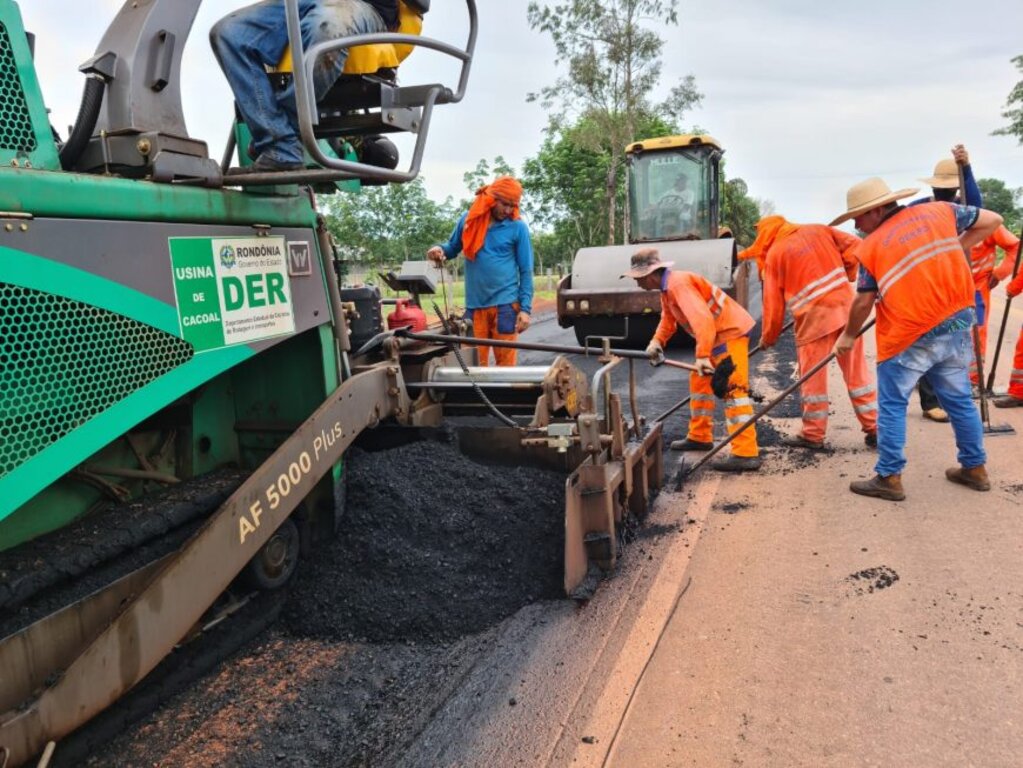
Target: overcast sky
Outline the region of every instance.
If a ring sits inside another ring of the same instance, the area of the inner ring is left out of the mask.
[[[917,186],[956,141],[968,146],[977,176],[1000,178],[1013,187],[1023,187],[1023,150],[1014,139],[989,135],[1005,122],[1000,115],[1009,91],[1022,76],[1009,60],[1023,52],[1023,1],[961,3],[948,0],[863,0],[853,4],[822,0],[722,0],[698,3],[682,0],[678,28],[667,28],[662,92],[688,73],[694,75],[705,102],[684,120],[711,133],[725,146],[729,175],[745,178],[752,196],[772,200],[778,212],[800,222],[826,222],[845,209],[845,189],[863,178],[879,174],[894,187]],[[526,95],[555,80],[552,44],[526,24],[526,0],[479,0],[480,35],[467,98],[460,104],[437,109],[423,166],[427,188],[435,198],[466,196],[461,176],[481,159],[502,155],[516,168],[541,145],[545,117],[538,105],[526,103]],[[122,3],[117,0],[21,0],[26,27],[37,34],[37,67],[54,123],[63,134],[76,115],[82,80],[76,68],[95,51],[106,27]],[[186,50],[182,88],[189,133],[208,142],[213,157],[220,157],[231,119],[230,93],[208,48],[207,33],[215,19],[247,3],[236,0],[205,0]],[[463,0],[434,0],[423,33],[455,43],[464,42],[467,25]],[[455,81],[458,70],[437,54],[419,50],[402,68],[403,83]]]

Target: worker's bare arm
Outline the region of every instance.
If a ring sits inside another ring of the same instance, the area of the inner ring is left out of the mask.
[[[861,328],[868,318],[873,308],[877,296],[877,292],[862,292],[857,294],[850,309],[849,319],[845,330],[836,342],[833,352],[838,355],[845,354],[851,350]]]
[[[979,209],[978,218],[972,226],[960,235],[960,239],[963,249],[968,253],[976,245],[995,232],[1002,223],[1002,215],[986,209]]]

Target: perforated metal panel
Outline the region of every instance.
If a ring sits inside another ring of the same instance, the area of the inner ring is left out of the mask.
[[[10,38],[6,26],[0,23],[0,149],[28,152],[34,151],[37,146],[36,138]]]
[[[0,477],[127,396],[192,358],[194,352],[190,344],[152,327],[114,313],[65,298],[0,282]]]

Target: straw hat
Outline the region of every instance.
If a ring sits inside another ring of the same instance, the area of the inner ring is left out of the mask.
[[[632,255],[630,264],[631,268],[629,271],[621,275],[619,279],[628,277],[635,279],[641,278],[646,276],[658,269],[663,268],[672,267],[674,262],[665,262],[660,259],[659,252],[655,249],[645,249],[639,251]]]
[[[893,193],[881,178],[873,177],[851,187],[847,193],[847,211],[831,222],[829,226],[835,226],[869,211],[900,199],[908,197],[918,192],[918,188],[905,188]]]
[[[944,189],[955,189],[960,186],[959,167],[953,158],[939,160],[934,169],[934,175],[929,178],[919,179],[933,188]]]

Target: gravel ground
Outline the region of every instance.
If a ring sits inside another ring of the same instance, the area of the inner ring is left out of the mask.
[[[564,475],[546,470],[487,466],[462,456],[453,443],[424,441],[381,452],[353,451],[349,458],[345,524],[336,542],[300,568],[278,627],[88,761],[91,766],[184,765],[193,766],[384,766],[416,735],[494,639],[492,626],[530,602],[562,598],[563,504]]]

